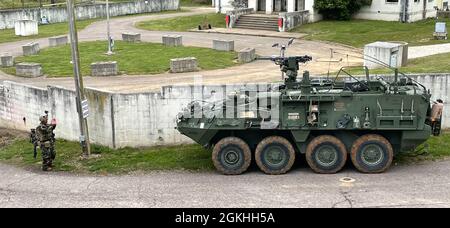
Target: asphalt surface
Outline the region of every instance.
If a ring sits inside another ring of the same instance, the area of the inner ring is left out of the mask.
[[[233,208],[248,207],[407,207],[450,207],[450,160],[437,162],[427,162],[422,164],[393,166],[388,172],[381,174],[360,174],[350,167],[335,175],[319,175],[302,165],[285,175],[277,176],[264,175],[255,169],[239,176],[224,176],[214,172],[188,172],[184,171],[158,172],[120,176],[80,176],[64,173],[45,173],[37,171],[28,171],[0,163],[0,207],[229,207]],[[349,177],[355,180],[351,183],[340,182],[340,178]]]

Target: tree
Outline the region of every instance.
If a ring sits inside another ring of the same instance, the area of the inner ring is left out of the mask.
[[[371,5],[372,0],[315,0],[314,8],[321,14],[322,14],[325,19],[342,20],[350,20],[353,14],[357,12],[364,6]]]

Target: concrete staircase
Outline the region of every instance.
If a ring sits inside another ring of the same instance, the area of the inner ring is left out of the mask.
[[[265,30],[274,31],[278,31],[278,17],[276,17],[268,15],[260,15],[250,14],[248,15],[244,15],[240,16],[235,25],[234,28],[246,29]]]

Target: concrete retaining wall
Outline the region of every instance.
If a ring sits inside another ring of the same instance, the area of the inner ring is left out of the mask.
[[[15,35],[18,36],[27,36],[38,35],[38,22],[33,20],[19,20],[15,21]]]
[[[89,104],[90,114],[88,118],[89,131],[91,142],[111,147],[167,145],[192,142],[187,138],[178,133],[175,129],[175,115],[192,100],[189,86],[178,88],[173,94],[171,87],[165,88],[168,97],[164,96],[162,92],[156,92],[129,94],[112,93],[91,88],[86,88],[86,98]],[[28,131],[39,124],[39,116],[43,114],[45,110],[49,111],[50,118],[56,118],[58,125],[55,132],[58,138],[77,141],[79,136],[79,126],[76,108],[76,96],[75,91],[59,87],[38,88],[14,82],[4,81],[0,88],[0,126]],[[180,94],[180,91],[188,97],[173,95]]]
[[[3,84],[3,90],[0,94],[0,103],[4,105],[0,105],[0,126],[4,126],[24,130],[28,130],[36,127],[40,115],[44,113],[44,110],[49,110],[49,102],[47,89],[38,88],[5,81]]]
[[[197,89],[192,86],[171,86],[163,87],[161,92],[135,93],[124,94],[98,90],[86,87],[86,95],[90,109],[90,115],[88,119],[90,137],[93,143],[119,148],[129,146],[135,147],[144,146],[169,145],[193,142],[173,128],[176,126],[175,115],[190,102],[195,99],[211,100],[220,99],[226,90],[224,85],[206,85]],[[56,132],[56,137],[71,140],[78,140],[79,130],[74,91],[59,87],[38,88],[13,82],[4,81],[0,86],[0,126],[9,127],[28,131],[38,125],[39,115],[43,114],[44,110],[48,110],[51,118],[55,117],[59,123]],[[444,100],[444,116],[443,124],[444,128],[450,128],[450,74],[439,74],[435,75],[413,75],[412,77],[432,90],[434,100],[440,98]],[[238,89],[243,85],[235,85]]]
[[[307,9],[303,11],[291,12],[285,13],[281,13],[279,14],[279,18],[283,19],[283,25],[281,28],[279,27],[280,32],[283,32],[288,31],[296,27],[310,22],[310,13]]]
[[[30,20],[39,21],[44,16],[48,19],[49,23],[67,22],[67,12],[66,7],[49,7],[47,8],[34,8],[11,10],[4,10],[0,11],[0,29],[14,28],[15,21],[22,20]],[[110,3],[110,16],[116,16],[154,12],[157,12],[165,10],[175,10],[179,9],[179,0],[149,0],[145,3],[147,1],[141,0],[143,1],[116,3]],[[96,4],[94,5],[80,5],[75,7],[77,19],[83,20],[87,19],[102,18],[106,17],[106,4]]]

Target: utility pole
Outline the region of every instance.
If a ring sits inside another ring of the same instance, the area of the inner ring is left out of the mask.
[[[110,32],[110,19],[109,4],[109,0],[106,0],[106,7],[107,23],[107,32],[108,44],[108,48],[107,55],[111,55],[113,54],[112,49],[112,40]]]
[[[80,62],[78,44],[78,37],[75,23],[74,0],[67,0],[67,7],[69,26],[71,46],[72,60],[76,91],[77,98],[76,102],[77,104],[77,110],[79,118],[80,132],[80,138],[79,138],[83,153],[83,157],[90,157],[90,144],[89,137],[87,120],[85,114],[84,116],[83,108],[86,104],[86,100],[85,100],[83,83],[82,76],[80,70]]]

